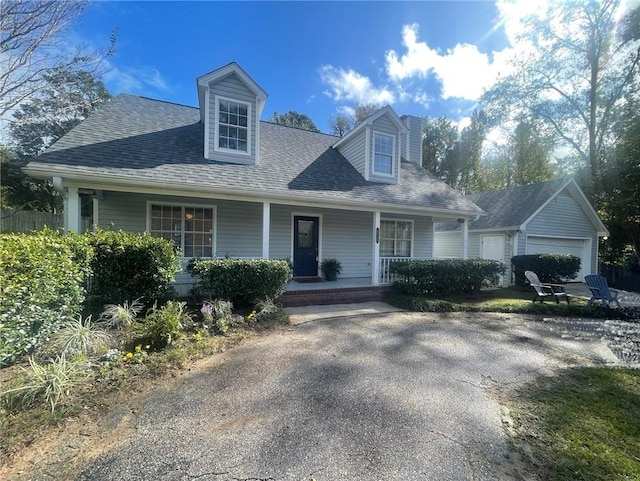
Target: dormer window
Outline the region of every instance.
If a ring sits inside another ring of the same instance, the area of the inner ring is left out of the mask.
[[[387,135],[375,132],[374,135],[374,147],[373,170],[373,174],[392,176],[394,175],[393,169],[395,149],[395,136]]]
[[[251,111],[250,104],[229,99],[219,97],[216,104],[217,112],[216,118],[217,122],[216,134],[216,150],[242,154],[246,155],[250,154],[250,144],[251,124],[250,113]]]

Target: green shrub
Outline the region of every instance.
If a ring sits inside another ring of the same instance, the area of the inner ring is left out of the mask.
[[[216,299],[212,301],[205,301],[201,309],[204,325],[208,328],[215,328],[219,333],[224,334],[233,323],[233,304],[229,301],[225,301],[220,299]]]
[[[540,281],[544,283],[558,283],[563,281],[563,279],[572,279],[576,278],[581,266],[581,260],[576,256],[568,254],[534,254],[532,255],[522,255],[512,257],[512,268],[514,272],[516,284],[521,286],[528,285],[525,275],[525,271],[532,271],[536,273]]]
[[[391,272],[396,273],[399,278],[394,287],[401,292],[414,294],[468,292],[479,291],[481,287],[499,283],[499,276],[505,272],[505,264],[499,261],[476,259],[443,259],[439,260],[416,260],[391,264]]]
[[[2,301],[0,305],[0,367],[11,364],[20,356],[33,350],[47,340],[60,322],[80,315],[85,297],[85,280],[88,273],[91,251],[84,236],[76,235],[64,236],[52,230],[45,230],[28,234],[0,234],[0,264]]]
[[[183,326],[183,322],[188,316],[185,309],[186,303],[175,301],[169,301],[163,306],[158,308],[156,304],[148,310],[139,330],[139,335],[157,349],[163,348],[169,345],[175,340],[182,336],[181,330]]]
[[[148,300],[163,298],[171,293],[171,285],[180,269],[180,259],[177,255],[171,242],[165,239],[151,236],[145,233],[131,233],[120,231],[99,231],[88,235],[90,244],[94,251],[92,266],[93,275],[90,292],[93,302],[100,305],[109,303],[116,304],[142,296]]]
[[[224,259],[192,259],[187,268],[188,272],[198,280],[193,293],[199,297],[206,297],[231,301],[236,305],[246,305],[265,298],[273,299],[284,293],[284,287],[288,281],[290,272],[289,264],[284,260],[256,259],[246,260]]]

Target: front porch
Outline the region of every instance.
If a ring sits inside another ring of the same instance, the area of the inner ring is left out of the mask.
[[[385,292],[389,290],[389,286],[374,285],[371,278],[345,278],[334,281],[300,282],[292,280],[286,285],[284,294],[278,299],[278,303],[286,307],[294,307],[314,305],[345,304],[378,301],[382,300]]]

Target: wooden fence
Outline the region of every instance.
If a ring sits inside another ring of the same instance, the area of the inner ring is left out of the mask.
[[[64,228],[64,214],[60,213],[15,210],[0,210],[0,232],[29,232],[35,230],[42,230],[45,226],[54,229]],[[82,226],[83,230],[91,230],[91,218],[82,217]]]

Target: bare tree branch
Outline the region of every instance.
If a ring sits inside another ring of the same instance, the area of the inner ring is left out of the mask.
[[[81,45],[70,49],[67,39],[72,25],[83,13],[88,3],[87,0],[1,0],[0,5],[0,119],[4,118],[7,113],[38,91],[43,85],[45,75],[55,70],[80,70],[95,72],[102,60],[113,53],[115,46],[115,35],[112,35],[110,47],[105,51],[89,50]]]

